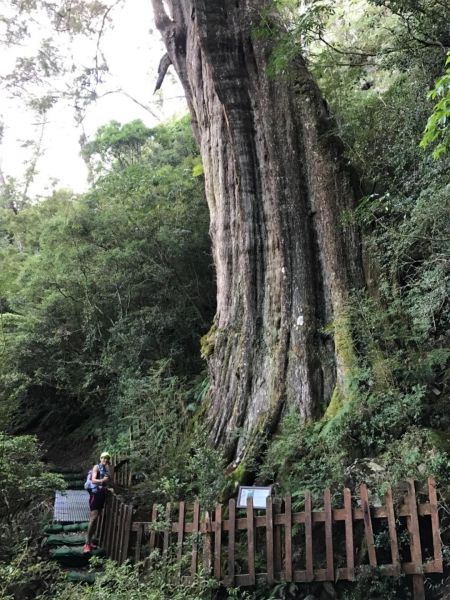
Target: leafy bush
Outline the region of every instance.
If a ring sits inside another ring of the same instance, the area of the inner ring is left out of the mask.
[[[44,510],[48,510],[47,500],[52,499],[55,489],[64,489],[65,485],[61,476],[46,472],[44,464],[40,460],[41,450],[34,436],[10,436],[0,432],[0,552],[8,554],[11,549],[32,531],[29,529],[36,525],[36,521]]]
[[[13,594],[20,594],[24,597],[33,597],[54,579],[58,569],[43,561],[38,543],[43,524],[49,517],[55,489],[64,489],[65,485],[61,476],[46,472],[44,464],[40,461],[41,449],[35,438],[31,436],[9,436],[0,431],[0,597],[5,598],[14,598]]]
[[[92,568],[102,567],[103,571],[98,573],[94,585],[89,588],[78,585],[71,585],[66,582],[60,583],[47,594],[39,598],[51,598],[55,600],[209,600],[219,596],[217,582],[207,576],[200,570],[198,574],[187,583],[179,581],[177,577],[178,567],[162,558],[155,552],[151,559],[151,568],[143,564],[133,565],[127,562],[119,567],[114,561],[91,560]],[[220,598],[233,598],[237,600],[250,600],[252,595],[236,590],[231,590],[225,594],[220,594]]]
[[[114,405],[119,394],[141,381],[144,389],[159,360],[170,360],[173,373],[183,378],[196,377],[203,367],[198,350],[198,339],[209,326],[214,308],[214,290],[208,232],[208,215],[201,177],[192,174],[199,161],[188,118],[149,130],[137,121],[123,127],[116,123],[101,128],[95,140],[86,148],[101,165],[102,174],[85,197],[76,198],[65,192],[56,192],[50,199],[25,206],[15,214],[6,204],[0,211],[0,259],[7,266],[0,276],[0,412],[10,430],[17,431],[46,418],[60,433],[70,431],[93,413],[100,417]]]
[[[0,562],[0,596],[2,600],[33,599],[39,594],[52,588],[56,581],[60,579],[61,573],[58,566],[44,559],[39,554],[39,550],[35,544],[24,541],[21,547],[15,547],[16,553],[9,562]]]

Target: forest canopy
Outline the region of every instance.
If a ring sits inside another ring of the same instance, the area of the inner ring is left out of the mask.
[[[132,379],[135,386],[158,361],[166,360],[172,374],[196,376],[202,368],[197,342],[210,321],[214,305],[210,255],[207,232],[207,212],[203,197],[201,177],[193,174],[199,163],[188,119],[151,129],[138,122],[122,126],[115,122],[103,127],[89,146],[90,158],[96,161],[97,181],[91,191],[80,199],[63,189],[41,203],[29,203],[16,213],[6,203],[1,210],[2,258],[1,293],[2,311],[1,409],[6,424],[10,415],[15,428],[24,429],[43,421],[56,424],[75,415],[92,414],[101,419],[106,406],[113,407],[120,391]]]

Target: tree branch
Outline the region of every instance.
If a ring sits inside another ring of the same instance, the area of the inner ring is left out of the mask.
[[[161,59],[158,68],[158,78],[155,86],[154,93],[160,89],[164,80],[166,74],[169,67],[172,63],[172,60],[167,52]]]
[[[168,16],[164,7],[163,0],[152,0],[152,3],[156,27],[165,34],[167,30],[171,27],[172,23],[171,19]]]

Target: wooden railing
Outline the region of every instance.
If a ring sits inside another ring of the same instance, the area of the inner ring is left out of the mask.
[[[108,491],[104,508],[97,522],[96,535],[100,545],[105,550],[106,555],[121,564],[128,558],[129,543],[132,526],[133,507],[124,503],[121,499],[112,492]]]
[[[293,513],[291,495],[281,500],[268,498],[265,512],[254,510],[251,497],[244,511],[238,511],[234,500],[230,500],[227,507],[217,504],[213,518],[206,512],[202,514],[198,502],[189,507],[182,501],[176,506],[169,504],[164,508],[154,505],[150,521],[132,523],[133,540],[130,554],[138,562],[158,548],[165,554],[172,545],[176,548],[176,560],[181,564],[189,563],[189,568],[182,570],[182,575],[193,576],[197,571],[200,559],[216,579],[226,585],[250,586],[263,582],[273,585],[276,581],[299,582],[353,580],[363,573],[375,568],[387,576],[412,575],[415,600],[424,600],[424,574],[442,572],[443,567],[436,486],[434,480],[429,479],[426,494],[416,491],[413,481],[408,481],[401,507],[394,507],[392,491],[388,490],[381,506],[371,506],[369,491],[363,484],[359,491],[359,498],[353,498],[349,489],[343,491],[343,507],[333,508],[330,490],[325,491],[321,510],[313,510],[311,494],[305,492],[304,509]],[[355,539],[365,539],[365,551],[355,545]]]
[[[128,457],[124,457],[117,455],[112,455],[112,461],[114,477],[114,483],[121,487],[130,487],[132,480],[132,475],[130,465],[130,461]]]

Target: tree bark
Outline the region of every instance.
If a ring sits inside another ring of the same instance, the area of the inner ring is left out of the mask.
[[[285,406],[295,405],[306,420],[324,414],[336,384],[342,385],[350,355],[345,310],[349,290],[361,281],[359,240],[354,229],[340,225],[343,214],[354,206],[354,191],[342,157],[341,143],[332,135],[333,123],[317,86],[300,57],[286,74],[270,76],[267,69],[274,42],[261,39],[253,33],[260,23],[262,11],[271,3],[267,0],[174,0],[165,3],[171,13],[167,14],[162,0],[152,0],[156,24],[162,34],[171,60],[184,87],[204,165],[206,192],[210,213],[210,231],[217,277],[217,311],[213,327],[205,340],[212,386],[208,417],[212,438],[236,464],[255,448],[254,440],[275,428]],[[334,322],[335,336],[322,330]]]

